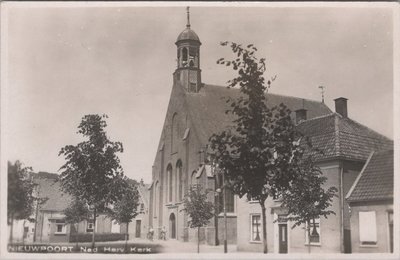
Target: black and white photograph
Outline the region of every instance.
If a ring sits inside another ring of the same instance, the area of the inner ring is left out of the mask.
[[[1,5],[1,232],[0,254],[2,259],[140,258],[187,259],[313,258],[396,259],[400,258],[399,199],[399,48],[399,3],[357,2],[336,3],[308,2],[12,2],[3,1]]]

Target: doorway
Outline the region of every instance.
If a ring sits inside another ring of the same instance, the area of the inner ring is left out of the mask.
[[[288,253],[288,249],[287,234],[287,225],[286,223],[284,224],[278,224],[279,228],[279,253]]]
[[[171,213],[169,220],[169,228],[170,238],[172,239],[176,239],[176,223],[175,214],[173,213]]]
[[[136,220],[136,224],[135,235],[136,238],[140,238],[141,234],[141,220]]]

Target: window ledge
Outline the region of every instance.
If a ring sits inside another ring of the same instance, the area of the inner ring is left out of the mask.
[[[252,201],[248,201],[248,203],[253,204],[259,204],[259,201],[257,200],[250,200]]]
[[[227,217],[237,217],[236,213],[228,213],[227,211],[226,216]],[[219,217],[224,217],[224,213],[219,213],[218,217],[221,218]]]
[[[249,241],[250,244],[262,244],[262,241]]]
[[[64,236],[68,234],[60,232],[55,232],[54,235],[60,236]]]
[[[379,246],[377,244],[373,245],[366,245],[360,244],[360,246],[358,247],[365,248],[376,248]]]
[[[303,245],[307,246],[311,246],[320,247],[321,245],[321,243],[309,243],[311,244],[306,243]]]

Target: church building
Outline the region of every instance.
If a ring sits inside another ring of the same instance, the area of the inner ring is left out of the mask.
[[[216,191],[218,181],[208,165],[207,145],[212,134],[220,132],[233,125],[233,115],[224,113],[229,107],[224,98],[238,98],[241,94],[238,89],[204,83],[201,74],[200,52],[201,42],[199,37],[191,28],[188,11],[186,28],[180,33],[175,43],[177,48],[177,66],[173,75],[173,86],[152,170],[152,182],[150,188],[149,226],[153,227],[157,239],[163,226],[167,231],[167,238],[182,241],[197,241],[197,229],[188,228],[188,216],[183,210],[183,198],[190,185],[199,184],[205,189],[210,189],[208,199],[216,205],[222,205],[221,196]],[[300,252],[308,252],[309,240],[314,252],[338,253],[351,251],[350,213],[348,205],[344,198],[361,170],[371,151],[393,149],[393,141],[347,117],[347,98],[339,98],[335,100],[336,111],[332,112],[324,102],[267,93],[267,106],[274,106],[283,103],[292,111],[291,117],[302,132],[310,137],[324,154],[316,157],[317,163],[328,178],[327,185],[338,187],[339,193],[332,206],[336,214],[325,219],[318,220],[313,237],[307,237],[303,228],[291,229],[292,224],[287,222],[285,209],[281,208],[279,201],[267,200],[267,237],[269,252],[281,253]],[[258,202],[240,199],[227,189],[226,209],[227,213],[227,242],[237,244],[238,251],[249,251],[262,252],[261,231],[261,210]],[[214,245],[222,242],[224,232],[223,215],[220,209],[207,227],[200,229],[201,242]]]

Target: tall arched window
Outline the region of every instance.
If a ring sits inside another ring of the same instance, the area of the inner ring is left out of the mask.
[[[173,191],[173,181],[172,170],[172,166],[170,165],[168,165],[167,170],[168,186],[168,201],[170,202],[172,201]]]
[[[155,184],[154,189],[154,207],[153,211],[154,213],[154,217],[157,217],[158,216],[159,202],[159,185],[158,180]]]
[[[176,174],[178,182],[178,200],[182,200],[183,198],[183,179],[182,168],[182,164],[181,160],[178,160],[176,166]]]
[[[175,113],[172,118],[171,127],[171,153],[173,153],[177,152],[178,145],[179,139],[179,123],[177,115],[177,113]]]

